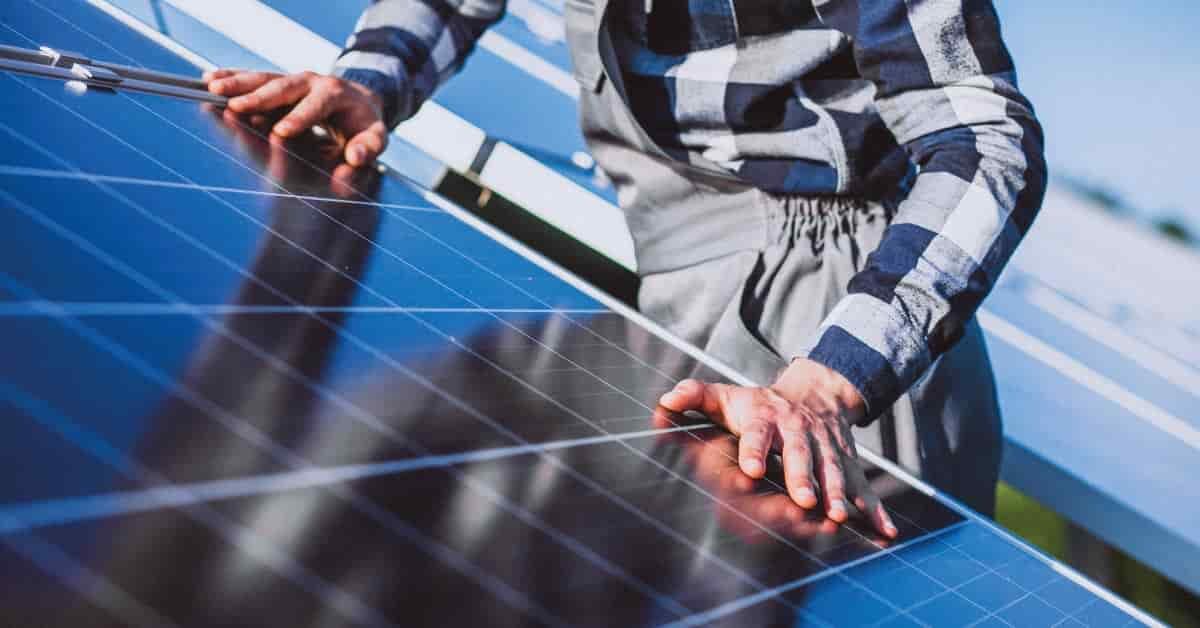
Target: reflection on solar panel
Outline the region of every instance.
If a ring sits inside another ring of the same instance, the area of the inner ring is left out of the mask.
[[[0,506],[0,623],[7,625],[305,625],[309,624],[560,625],[869,625],[1122,625],[1139,621],[1124,605],[923,488],[878,467],[871,476],[902,530],[899,540],[885,543],[856,523],[840,528],[793,505],[781,492],[778,469],[758,483],[738,474],[731,437],[706,424],[654,414],[653,399],[681,376],[723,379],[725,372],[514,251],[392,175],[338,167],[319,137],[283,145],[265,140],[264,125],[188,100],[6,71],[0,74],[0,207],[0,405],[2,411]],[[9,3],[0,14],[0,43],[12,46],[63,45],[91,56],[191,73],[181,60],[83,4],[28,2]]]

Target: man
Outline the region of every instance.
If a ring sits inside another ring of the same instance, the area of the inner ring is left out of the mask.
[[[667,409],[703,411],[739,436],[739,467],[752,478],[764,475],[768,451],[781,453],[789,495],[804,508],[822,507],[832,521],[845,522],[852,505],[888,537],[897,531],[868,484],[854,449],[856,438],[920,473],[922,477],[983,513],[992,512],[999,461],[1000,420],[991,368],[974,313],[1034,218],[1042,199],[1046,176],[1041,129],[1020,91],[989,0],[566,0],[565,11],[575,77],[580,81],[582,128],[597,162],[614,181],[634,239],[643,280],[638,304],[650,317],[767,386],[743,387],[684,380],[660,399]],[[233,111],[252,112],[292,106],[273,131],[289,137],[325,120],[346,133],[345,161],[355,166],[369,163],[385,146],[387,129],[410,116],[463,62],[481,33],[503,15],[503,0],[378,0],[367,9],[331,76],[218,71],[209,75],[211,91],[230,97]]]

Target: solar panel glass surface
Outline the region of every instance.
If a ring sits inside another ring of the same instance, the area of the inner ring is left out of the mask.
[[[840,529],[797,508],[780,492],[778,471],[756,483],[737,472],[730,437],[710,426],[654,414],[653,399],[682,376],[722,379],[720,373],[438,207],[395,178],[340,168],[316,138],[284,145],[266,140],[262,124],[230,118],[191,102],[128,93],[69,89],[60,81],[0,73],[0,103],[16,114],[1,121],[0,362],[1,456],[7,472],[0,486],[0,617],[15,625],[135,624],[231,625],[372,624],[606,625],[683,623],[786,624],[1124,624],[1134,619],[987,526],[879,469],[872,476],[903,532],[897,542],[883,542],[856,523]],[[87,7],[71,4],[70,20],[109,53],[137,58],[155,46]],[[3,31],[27,45],[63,31],[55,10],[20,3],[25,10],[5,11]]]

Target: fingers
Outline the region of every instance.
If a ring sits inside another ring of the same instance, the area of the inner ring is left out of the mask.
[[[236,72],[209,82],[208,87],[209,91],[216,94],[231,97],[242,95],[257,89],[273,79],[278,78],[280,74],[267,72]]]
[[[660,397],[659,404],[669,410],[680,413],[691,411],[701,412],[714,421],[723,425],[739,437],[739,466],[746,475],[756,479],[764,477],[766,473],[766,456],[770,451],[775,430],[771,413],[760,395],[750,394],[750,390],[722,384],[710,384],[690,379],[686,379],[678,383],[674,389]]]
[[[210,70],[203,73],[202,80],[207,83],[243,72],[244,70],[225,68]]]
[[[363,172],[354,166],[343,162],[335,166],[331,172],[330,183],[331,190],[336,198],[349,199],[360,195],[358,187],[363,180],[357,176]]]
[[[341,94],[341,87],[332,87],[330,83],[323,82],[313,85],[307,95],[282,119],[273,127],[273,132],[284,137],[290,137],[309,129],[323,120],[332,112]]]
[[[898,530],[887,511],[867,480],[861,466],[857,460],[848,460],[846,466],[847,475],[851,491],[855,498],[854,502],[857,509],[870,519],[875,529],[886,538],[893,539],[898,536]]]
[[[695,415],[690,416],[672,411],[663,406],[659,405],[653,410],[652,421],[652,425],[657,429],[664,429],[685,426],[693,426],[710,423],[706,418],[701,418]],[[721,433],[714,431],[709,431],[699,438],[706,440],[714,438]]]
[[[702,404],[705,384],[696,380],[686,379],[677,383],[673,389],[660,396],[659,404],[670,411],[681,413],[691,410],[699,410]]]
[[[663,406],[659,405],[654,410],[652,416],[652,426],[656,429],[665,429],[677,426],[676,415]]]
[[[740,434],[738,459],[740,468],[748,476],[756,479],[764,477],[766,473],[766,458],[771,447],[773,435],[775,431],[774,426],[765,420],[757,419],[752,419],[741,422],[743,432]]]
[[[786,488],[794,503],[806,509],[815,508],[818,504],[813,477],[811,446],[808,434],[801,429],[789,428],[780,428],[780,437],[782,441],[782,456]]]
[[[271,136],[268,138],[267,145],[266,164],[265,164],[267,171],[275,182],[283,183],[288,181],[288,174],[294,163],[290,155],[285,146],[285,141],[281,138]]]
[[[842,457],[827,429],[822,426],[812,431],[812,437],[817,446],[817,461],[816,468],[818,477],[825,503],[826,513],[829,518],[839,523],[845,522],[848,517],[848,511],[846,499],[846,483],[844,474]]]
[[[686,379],[679,382],[674,389],[660,397],[659,403],[669,410],[679,413],[690,411],[697,411],[708,415],[710,419],[720,422],[724,422],[724,416],[721,410],[722,404],[720,398],[722,384],[708,384],[692,379]]]
[[[272,134],[284,138],[294,137],[321,123],[330,122],[334,125],[327,127],[340,143],[345,136],[351,138],[345,144],[343,156],[346,163],[357,168],[370,164],[382,153],[387,144],[387,128],[385,122],[379,119],[377,97],[369,89],[332,77],[306,72],[285,76],[274,73],[220,69],[204,73],[210,92],[230,97],[227,110],[241,114],[269,112],[292,105],[292,109],[272,127]]]
[[[345,161],[356,168],[372,163],[384,149],[387,143],[387,130],[385,124],[381,121],[376,121],[367,128],[351,138],[346,147],[345,154]]]
[[[305,75],[291,75],[272,79],[252,92],[230,99],[227,106],[234,111],[241,113],[267,111],[294,103],[309,93],[309,80]]]

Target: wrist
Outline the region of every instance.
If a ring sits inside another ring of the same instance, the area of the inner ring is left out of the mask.
[[[833,404],[841,414],[853,424],[858,422],[866,413],[866,405],[863,397],[847,378],[840,373],[820,363],[804,358],[795,358],[779,375],[772,387],[790,400],[802,400],[814,396]]]
[[[346,84],[353,90],[359,94],[361,98],[365,101],[375,113],[380,120],[384,120],[384,114],[383,110],[384,104],[382,97],[377,90],[369,86],[356,81],[346,80]]]
[[[362,89],[367,100],[370,106],[377,116],[382,121],[386,121],[386,115],[384,111],[384,102],[382,96],[377,92],[367,87],[362,86]]]
[[[337,68],[334,75],[345,81],[354,89],[364,96],[379,117],[389,129],[394,127],[400,120],[398,105],[398,86],[392,78],[376,71],[356,68]]]

